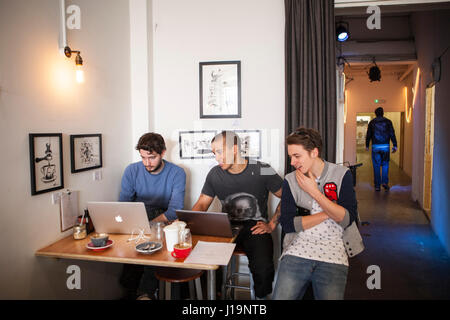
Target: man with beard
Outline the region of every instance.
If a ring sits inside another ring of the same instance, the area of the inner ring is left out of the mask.
[[[185,192],[186,175],[183,169],[168,161],[163,160],[166,150],[164,139],[160,134],[154,133],[146,133],[139,139],[136,149],[140,154],[142,161],[136,162],[131,164],[126,168],[122,178],[121,189],[119,201],[130,202],[143,202],[147,212],[148,219],[152,222],[165,222],[172,221],[177,219],[176,210],[183,209]],[[146,296],[153,297],[158,283],[154,275],[153,268],[134,265],[125,264],[121,280],[122,285],[128,290],[128,298],[139,295],[138,289],[141,283],[142,298]]]
[[[249,267],[254,280],[254,288],[256,297],[262,299],[267,297],[272,291],[272,283],[274,278],[273,245],[271,233],[277,225],[280,212],[279,205],[270,222],[268,216],[267,204],[269,192],[280,198],[281,194],[282,179],[270,165],[256,161],[252,161],[241,156],[240,143],[239,137],[232,131],[223,131],[212,139],[211,146],[218,165],[212,168],[207,176],[199,198],[192,210],[197,211],[207,211],[216,195],[221,202],[223,211],[227,213],[233,227],[239,227],[240,231],[236,239],[236,245],[245,251],[249,261]]]

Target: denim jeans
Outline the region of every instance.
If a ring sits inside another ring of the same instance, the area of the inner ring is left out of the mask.
[[[278,270],[278,275],[274,290],[273,297],[274,300],[293,300],[302,298],[310,282],[312,283],[313,293],[316,300],[343,300],[347,279],[348,267],[344,265],[336,264],[313,260],[303,258],[289,255],[285,255],[281,259]]]
[[[374,174],[374,187],[380,187],[380,184],[388,184],[389,180],[388,176],[390,156],[389,145],[386,146],[382,145],[372,145],[372,159]],[[380,166],[382,171],[382,173],[380,177]]]

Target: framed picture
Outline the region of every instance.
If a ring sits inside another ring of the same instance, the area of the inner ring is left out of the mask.
[[[70,135],[71,161],[71,172],[75,173],[93,169],[102,167],[102,134],[82,134],[78,135]]]
[[[221,61],[217,62],[200,62],[199,67],[200,91],[200,118],[241,118],[241,96],[240,61]]]
[[[261,130],[233,130],[239,137],[241,141],[241,155],[244,157],[259,159],[261,158]]]
[[[29,134],[30,171],[31,175],[31,194],[35,195],[60,189],[64,188],[63,165],[62,133],[41,133],[37,134]]]
[[[216,134],[216,130],[206,130],[202,131],[179,131],[179,137],[180,159],[192,159],[199,158],[206,159],[215,157],[211,149],[211,141]]]

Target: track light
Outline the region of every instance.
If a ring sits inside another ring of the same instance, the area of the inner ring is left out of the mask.
[[[64,49],[64,53],[69,59],[72,55],[72,53],[76,53],[77,54],[75,58],[76,70],[76,79],[78,83],[80,83],[84,82],[84,73],[82,68],[83,62],[83,60],[80,54],[80,51],[72,50],[71,51],[70,47],[66,46]]]
[[[377,81],[381,81],[381,72],[379,68],[376,64],[375,59],[373,61],[374,65],[369,70],[368,74],[370,81],[370,82]]]
[[[337,40],[341,42],[342,42],[346,41],[349,37],[350,33],[349,32],[349,27],[348,23],[344,22],[339,22],[336,27],[336,32]]]

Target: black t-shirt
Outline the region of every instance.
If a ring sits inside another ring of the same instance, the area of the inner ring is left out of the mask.
[[[234,222],[249,220],[259,220],[268,221],[267,204],[269,191],[273,193],[277,192],[282,186],[283,180],[270,165],[259,162],[253,163],[249,163],[243,172],[237,174],[233,174],[216,166],[209,171],[205,183],[202,189],[202,193],[211,197],[217,196],[221,202],[222,206],[222,211],[228,213],[230,220]]]

